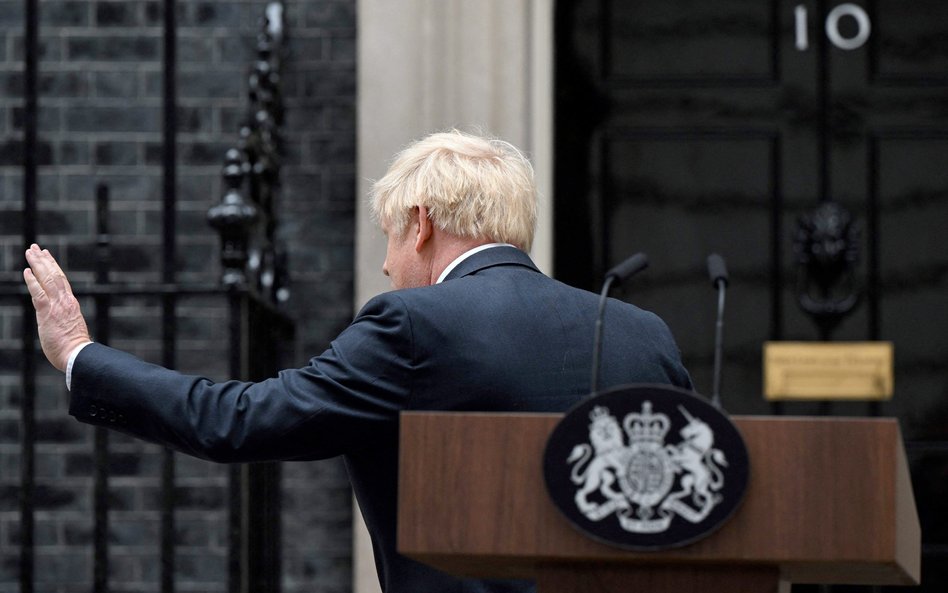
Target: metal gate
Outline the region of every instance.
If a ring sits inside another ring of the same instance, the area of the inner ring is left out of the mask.
[[[74,286],[77,297],[94,303],[94,318],[86,311],[95,340],[108,344],[113,323],[110,314],[115,299],[135,298],[150,302],[160,309],[160,364],[174,369],[178,363],[176,314],[182,301],[197,297],[216,300],[228,319],[226,334],[229,376],[245,380],[259,380],[273,375],[290,355],[295,326],[279,309],[288,296],[285,251],[277,240],[276,198],[279,189],[280,127],[283,117],[279,78],[283,33],[282,3],[268,4],[257,41],[257,56],[249,76],[249,109],[246,122],[239,130],[235,146],[225,157],[223,198],[208,213],[208,222],[221,234],[221,282],[181,283],[176,276],[176,66],[176,1],[163,0],[163,143],[161,157],[163,181],[161,263],[160,283],[123,283],[121,275],[110,270],[114,257],[109,228],[109,186],[100,184],[96,189],[97,221],[95,232],[95,283]],[[229,467],[228,532],[228,592],[280,591],[280,468],[278,464],[248,464]],[[25,288],[16,283],[0,284],[0,303],[21,305],[20,357],[22,389],[20,429],[19,527],[19,591],[29,593],[36,588],[35,552],[36,444],[38,435],[36,418],[37,378],[46,365],[37,343],[33,308]],[[38,59],[40,52],[38,29],[38,0],[25,0],[24,64],[22,244],[24,248],[37,241]],[[93,547],[92,591],[100,592],[109,590],[110,543],[109,538],[110,432],[96,427],[94,436]],[[160,585],[162,593],[175,590],[175,453],[164,450],[160,474]]]

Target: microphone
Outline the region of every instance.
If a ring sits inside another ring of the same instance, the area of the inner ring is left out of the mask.
[[[723,282],[726,287],[728,280],[728,274],[724,260],[720,255],[715,253],[708,256],[707,260],[709,276],[713,287],[717,288],[719,283]]]
[[[609,270],[606,275],[607,281],[609,277],[614,277],[615,281],[620,283],[644,269],[648,267],[648,257],[643,253],[636,253],[618,265]]]
[[[591,393],[597,393],[599,385],[599,372],[602,344],[602,329],[605,306],[608,294],[613,283],[621,283],[637,273],[648,267],[648,259],[645,254],[640,252],[633,255],[608,271],[605,278],[600,296],[594,336],[592,369],[591,374]]]
[[[712,285],[718,292],[718,303],[715,336],[714,357],[713,378],[711,404],[720,410],[720,390],[723,344],[723,318],[725,302],[725,294],[728,281],[728,275],[724,259],[718,254],[714,253],[708,256],[708,272]]]

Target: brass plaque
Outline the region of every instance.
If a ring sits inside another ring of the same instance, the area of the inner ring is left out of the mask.
[[[893,346],[891,342],[765,342],[764,347],[764,391],[766,400],[882,400],[891,399],[893,392]]]

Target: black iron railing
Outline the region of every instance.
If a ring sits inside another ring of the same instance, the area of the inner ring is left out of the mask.
[[[279,131],[283,116],[279,79],[284,31],[281,3],[269,3],[257,41],[257,54],[248,80],[249,109],[246,123],[239,129],[237,145],[226,155],[224,171],[226,190],[220,203],[209,210],[208,222],[221,233],[222,282],[182,283],[176,279],[176,45],[175,0],[164,0],[162,265],[160,284],[122,282],[112,271],[113,249],[109,226],[109,188],[103,184],[96,188],[96,256],[94,285],[74,285],[76,296],[94,301],[95,316],[90,325],[98,342],[110,342],[112,303],[117,298],[134,297],[161,302],[161,365],[176,368],[176,312],[181,299],[199,296],[217,297],[229,312],[228,349],[230,376],[255,381],[271,376],[286,364],[294,334],[293,324],[278,308],[289,296],[286,250],[276,238],[281,145]],[[233,593],[280,591],[279,468],[278,464],[233,465],[230,472],[228,591]],[[22,593],[32,593],[36,581],[35,566],[36,423],[35,410],[39,358],[33,307],[26,289],[18,283],[0,283],[0,301],[21,302],[22,322],[20,358],[22,385],[19,496],[19,588]],[[22,237],[24,248],[37,241],[37,141],[39,116],[37,74],[39,50],[38,0],[25,0]],[[109,590],[109,431],[96,427],[94,435],[92,591],[104,592]],[[162,456],[160,511],[160,584],[162,593],[171,593],[175,587],[175,454],[166,450]]]

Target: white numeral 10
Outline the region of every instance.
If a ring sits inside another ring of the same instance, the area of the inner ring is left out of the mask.
[[[829,40],[837,47],[844,50],[856,50],[865,44],[871,32],[871,23],[868,15],[862,7],[851,3],[845,3],[836,6],[828,14],[825,21],[825,32]],[[795,46],[800,51],[806,51],[809,47],[807,24],[808,19],[807,8],[803,5],[797,5],[794,10],[795,22]],[[857,27],[857,33],[851,38],[844,38],[839,30],[839,21],[844,17],[850,17],[855,20]]]

